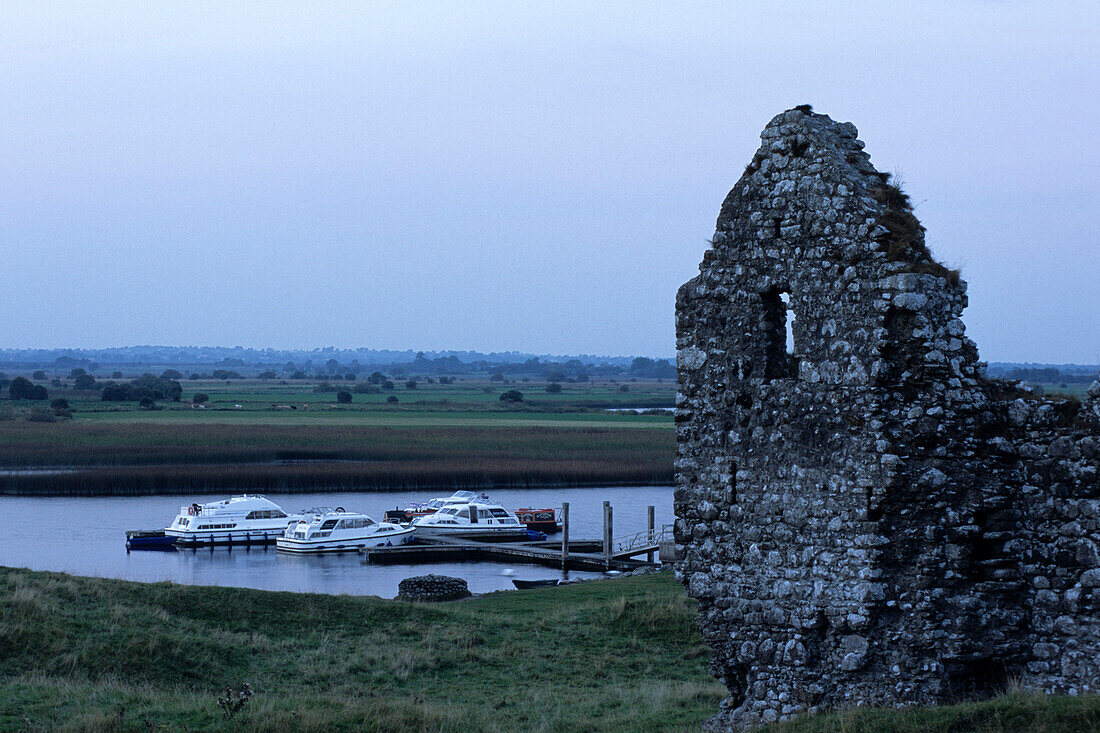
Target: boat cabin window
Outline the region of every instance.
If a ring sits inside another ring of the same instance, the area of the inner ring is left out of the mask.
[[[247,520],[278,518],[285,518],[287,515],[280,510],[252,510],[246,517]]]
[[[331,519],[323,522],[319,530],[329,530],[333,529],[340,520],[336,519]]]
[[[470,514],[468,509],[463,509],[456,512],[458,516],[469,520]]]
[[[368,517],[364,518],[346,519],[340,521],[338,528],[343,529],[352,529],[368,527],[376,523]]]
[[[502,518],[507,518],[508,516],[507,512],[503,509],[499,508],[493,508],[489,510],[489,511],[493,517]]]

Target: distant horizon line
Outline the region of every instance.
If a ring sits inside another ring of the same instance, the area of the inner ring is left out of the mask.
[[[213,345],[132,344],[134,345],[99,347],[16,347],[0,348],[0,359],[12,355],[46,354],[69,355],[78,355],[146,350],[153,351],[178,351],[223,352],[266,354],[297,354],[326,355],[367,353],[372,354],[415,355],[421,353],[432,358],[451,356],[500,356],[545,358],[621,360],[641,357],[655,359],[675,360],[675,353],[661,355],[645,354],[595,354],[580,352],[553,353],[517,349],[501,350],[352,347],[321,346],[312,348],[223,346]]]
[[[609,354],[536,352],[517,349],[484,351],[477,349],[432,349],[322,346],[310,348],[222,346],[214,345],[135,344],[123,346],[95,347],[34,347],[0,348],[0,361],[12,361],[11,357],[35,354],[42,355],[81,355],[84,359],[93,352],[105,353],[144,350],[204,351],[267,354],[329,355],[366,353],[378,355],[413,356],[422,352],[427,359],[451,356],[484,357],[504,356],[559,360],[579,359],[618,361],[642,357],[657,360],[666,360],[675,364],[675,353],[664,355],[642,354]],[[1057,367],[1071,367],[1083,369],[1100,369],[1100,364],[1081,362],[1024,361],[983,359],[990,366]]]

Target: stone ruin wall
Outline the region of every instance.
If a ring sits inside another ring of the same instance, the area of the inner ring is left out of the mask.
[[[931,258],[907,198],[873,167],[853,126],[798,107],[773,118],[751,163],[723,203],[712,244],[696,277],[681,288],[677,298],[678,359],[676,537],[684,555],[676,571],[700,606],[700,627],[713,652],[712,670],[730,691],[710,729],[740,729],[805,713],[857,705],[931,704],[995,694],[1011,682],[1053,693],[1100,692],[1100,438],[1100,386],[1094,385],[1085,403],[1037,398],[1012,385],[989,380],[959,317],[967,304],[965,282]],[[793,355],[786,348],[788,321],[793,332]]]

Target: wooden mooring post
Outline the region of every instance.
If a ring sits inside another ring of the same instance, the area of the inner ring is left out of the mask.
[[[569,553],[569,502],[563,502],[561,511],[562,527],[562,542],[561,559],[563,571],[568,569]]]
[[[650,543],[654,540],[655,526],[655,506],[649,505],[647,508],[647,526],[648,534],[647,539]],[[653,551],[647,552],[647,561],[652,564],[654,560],[654,555]]]
[[[603,545],[605,564],[609,570],[611,566],[613,528],[613,511],[609,501],[603,501],[603,531],[604,529]]]

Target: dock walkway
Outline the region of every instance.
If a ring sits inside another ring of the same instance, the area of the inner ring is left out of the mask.
[[[560,547],[546,547],[550,543],[534,542],[493,543],[439,535],[417,537],[416,544],[407,544],[395,547],[364,548],[359,551],[366,562],[382,564],[425,562],[468,559],[473,560],[489,559],[538,564],[562,568],[563,558]],[[565,561],[566,569],[583,570],[631,570],[642,567],[653,567],[655,563],[614,555],[607,557],[601,552],[580,552],[581,548],[588,550],[601,547],[599,541],[572,541]]]

